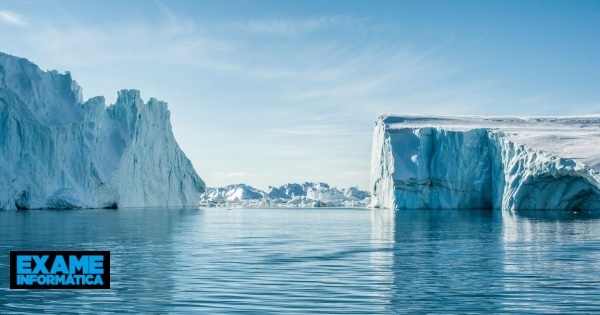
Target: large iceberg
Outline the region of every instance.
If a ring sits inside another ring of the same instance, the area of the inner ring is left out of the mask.
[[[80,88],[69,73],[61,74],[55,71],[44,72],[28,60],[0,53],[0,209],[106,208],[125,207],[167,207],[198,206],[198,199],[205,186],[188,159],[179,147],[172,132],[167,104],[152,98],[145,105],[137,90],[121,90],[115,104],[106,107],[104,97],[96,97],[83,102]]]
[[[399,209],[464,209],[468,208],[517,210],[522,209],[558,209],[571,210],[600,209],[600,116],[523,118],[511,117],[455,117],[441,116],[437,117],[381,115],[375,125],[371,165],[371,176],[372,206]]]
[[[369,205],[370,201],[370,196],[369,192],[359,190],[357,187],[344,188],[340,189],[332,187],[325,183],[318,183],[306,182],[301,184],[293,183],[283,185],[279,187],[269,187],[266,192],[245,184],[236,184],[218,188],[207,188],[205,193],[200,196],[200,206],[233,207],[365,207]]]

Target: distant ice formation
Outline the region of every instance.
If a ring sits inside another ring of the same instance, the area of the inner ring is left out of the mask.
[[[323,183],[313,183],[307,182],[302,184],[287,184],[277,188],[272,186],[265,192],[244,184],[231,185],[221,188],[207,188],[205,193],[201,195],[200,204],[202,206],[243,207],[366,207],[370,202],[370,194],[355,187],[341,190]]]
[[[152,98],[145,105],[136,90],[121,90],[115,104],[106,107],[104,97],[96,97],[83,102],[80,88],[69,73],[61,74],[56,71],[44,72],[28,60],[0,53],[0,209],[106,208],[125,207],[168,207],[197,206],[199,196],[205,185],[177,143],[172,132],[167,104]]]
[[[526,209],[600,210],[600,116],[527,118],[505,117],[433,117],[381,115],[376,123],[374,135],[371,167],[372,193],[372,206],[401,209],[462,209],[466,208],[519,210]]]

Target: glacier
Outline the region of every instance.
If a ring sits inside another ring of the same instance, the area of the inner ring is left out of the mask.
[[[371,161],[371,181],[372,207],[399,209],[498,209],[510,211],[521,210],[600,210],[600,116],[549,117],[427,116],[383,114],[375,123]]]
[[[165,103],[152,98],[145,104],[137,90],[120,90],[115,104],[107,106],[103,97],[95,97],[83,102],[81,89],[69,72],[62,74],[56,71],[44,71],[26,59],[0,53],[0,209],[113,208],[140,207],[177,207],[198,206],[199,195],[203,192],[205,185],[175,140],[170,122],[170,113]]]
[[[279,187],[269,187],[266,192],[245,184],[235,184],[224,187],[216,188],[207,188],[200,198],[200,205],[206,207],[311,207],[367,207],[370,203],[370,196],[369,192],[360,190],[356,187],[345,188],[339,189],[335,187],[331,187],[325,183],[306,182],[301,184],[293,183],[286,184]]]

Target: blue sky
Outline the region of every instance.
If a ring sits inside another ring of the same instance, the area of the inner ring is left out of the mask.
[[[373,123],[380,113],[509,115],[547,115],[596,114],[600,112],[600,1],[154,1],[5,1],[0,2],[0,51],[27,58],[45,69],[70,71],[83,88],[85,99],[102,94],[113,103],[118,90],[126,88],[140,89],[144,99],[155,97],[168,102],[175,136],[200,175],[212,187],[235,183],[246,183],[259,188],[291,182],[320,181],[343,187],[357,185],[364,190],[369,188],[370,155]]]

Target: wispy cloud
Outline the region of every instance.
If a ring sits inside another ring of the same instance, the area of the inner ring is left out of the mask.
[[[5,36],[12,39],[12,45],[23,50],[37,52],[39,56],[29,54],[29,57],[42,62],[49,58],[55,66],[71,69],[81,67],[130,67],[134,64],[156,64],[162,66],[182,66],[195,68],[212,69],[219,71],[230,69],[232,65],[220,57],[224,52],[235,48],[235,43],[212,36],[206,36],[196,30],[193,21],[185,18],[177,19],[172,12],[164,10],[163,18],[155,21],[135,19],[103,25],[86,24],[74,19],[65,18],[59,23],[39,22],[34,30]],[[6,14],[2,11],[0,18],[16,25],[27,25],[16,15]]]
[[[14,12],[4,10],[0,10],[0,21],[7,24],[18,26],[26,26],[27,24],[22,16]]]
[[[293,36],[298,36],[305,35],[312,32],[329,28],[347,25],[357,21],[357,19],[351,16],[321,16],[319,17],[310,17],[302,19],[269,19],[255,20],[245,23],[240,23],[236,25],[240,28],[240,30],[255,34],[270,35]]]

